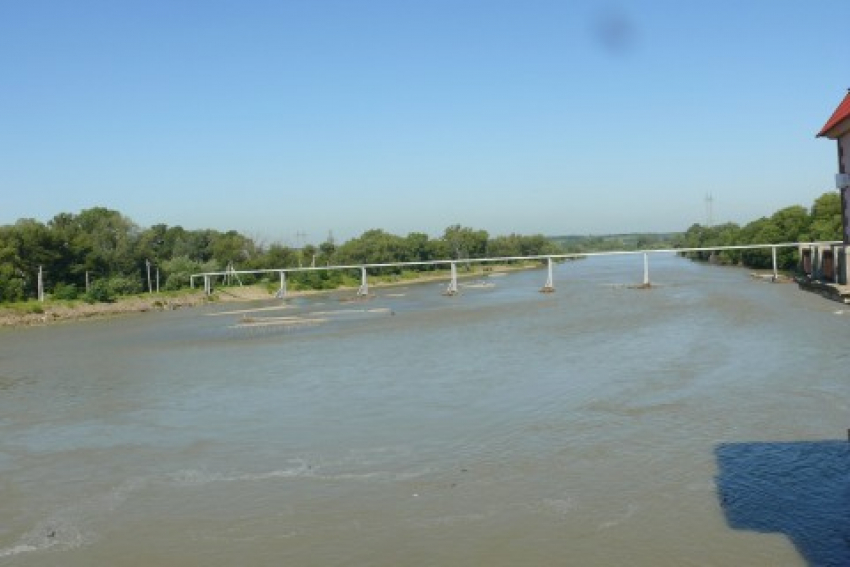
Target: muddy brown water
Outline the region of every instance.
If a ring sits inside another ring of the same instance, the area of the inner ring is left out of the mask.
[[[642,257],[573,261],[555,268],[556,294],[539,294],[546,271],[528,271],[491,279],[495,286],[464,287],[458,297],[443,297],[437,284],[388,289],[366,303],[341,303],[336,296],[238,306],[264,308],[253,314],[210,315],[235,308],[232,304],[38,328],[0,331],[0,566],[437,565],[443,566],[664,565],[840,565],[850,563],[847,429],[850,425],[847,340],[850,311],[792,286],[751,281],[746,271],[700,265],[670,256],[651,257],[652,290],[628,289],[643,276]],[[315,320],[315,324],[285,325],[291,316]]]

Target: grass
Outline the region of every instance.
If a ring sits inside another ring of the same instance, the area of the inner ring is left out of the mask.
[[[54,299],[49,297],[43,303],[33,299],[22,301],[0,304],[0,315],[41,315],[62,308],[73,310],[87,303],[82,296],[78,299]],[[376,285],[405,282],[414,283],[449,279],[451,271],[447,267],[433,270],[404,270],[395,274],[369,274],[369,284]],[[167,302],[204,294],[203,289],[196,288],[155,292],[151,294],[146,292],[116,297],[114,303],[122,304],[134,301],[150,301],[153,308],[162,308]],[[457,263],[458,277],[463,278],[481,276],[507,269],[513,270],[540,267],[542,263],[533,261],[506,265],[489,265]],[[356,289],[361,284],[359,277],[343,273],[336,289]],[[287,283],[291,292],[307,291],[333,291],[333,289],[318,290],[294,280]],[[271,296],[278,289],[279,281],[268,281],[252,284],[268,291]],[[221,299],[215,294],[204,298],[204,301],[216,301]]]
[[[28,300],[26,301],[12,302],[1,305],[2,309],[12,313],[25,315],[26,314],[43,314],[45,310],[45,304],[49,305],[53,302],[48,301],[43,303],[36,300]]]

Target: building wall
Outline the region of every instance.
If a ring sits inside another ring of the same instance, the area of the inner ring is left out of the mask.
[[[799,270],[813,280],[847,285],[848,281],[848,265],[850,265],[850,246],[822,243],[814,243],[800,246],[798,250],[800,261]]]
[[[838,157],[839,173],[850,173],[850,131],[849,131],[838,137]],[[843,231],[842,239],[845,244],[850,245],[850,187],[839,188],[841,196]]]

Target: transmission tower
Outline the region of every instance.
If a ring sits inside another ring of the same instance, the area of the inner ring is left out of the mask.
[[[710,228],[713,226],[714,219],[713,218],[713,202],[714,200],[711,192],[707,193],[705,198],[706,212],[707,227]]]

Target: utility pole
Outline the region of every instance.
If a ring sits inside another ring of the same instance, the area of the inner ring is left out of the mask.
[[[38,301],[44,302],[44,297],[43,274],[43,270],[42,266],[39,266],[37,280],[37,291]]]
[[[149,259],[146,259],[147,281],[149,292],[150,295],[152,292],[151,269],[151,263]]]

